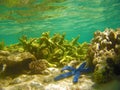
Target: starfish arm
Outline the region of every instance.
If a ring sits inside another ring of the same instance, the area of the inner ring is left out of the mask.
[[[80,76],[80,72],[78,71],[77,71],[74,76],[73,81],[73,83],[77,83]]]
[[[67,70],[72,71],[76,70],[75,69],[75,68],[70,66],[66,66],[64,67],[63,67],[61,71]]]
[[[73,75],[75,73],[71,72],[66,72],[68,73],[60,74],[60,75],[55,77],[54,79],[55,81],[68,77]]]
[[[79,71],[85,67],[86,63],[87,62],[83,62],[78,68],[77,70],[79,70]]]
[[[84,70],[83,68],[81,72],[90,72],[91,70],[91,68],[84,68]]]

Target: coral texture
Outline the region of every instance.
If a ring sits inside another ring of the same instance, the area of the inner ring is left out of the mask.
[[[30,70],[31,68],[32,73],[40,74],[39,73],[41,74],[45,72],[43,72],[46,68],[47,70],[48,64],[49,63],[45,60],[35,60],[37,61],[32,61],[29,65]]]
[[[109,80],[112,79],[113,74],[114,75],[120,75],[120,29],[112,30],[114,29],[105,29],[105,31],[101,32],[100,31],[96,31],[94,34],[94,38],[92,39],[91,44],[88,51],[88,62],[90,66],[94,67],[94,78],[96,82],[101,83],[109,81]]]
[[[20,40],[20,44],[23,48],[24,50],[29,52],[33,54],[37,59],[45,59],[50,63],[60,66],[60,65],[64,65],[68,64],[71,60],[75,59],[76,60],[82,61],[85,60],[86,55],[88,47],[88,44],[86,43],[80,44],[78,41],[78,40],[80,36],[78,36],[70,41],[66,40],[65,37],[65,33],[61,34],[54,34],[54,35],[50,37],[50,33],[49,32],[46,32],[42,33],[42,34],[40,38],[33,38],[29,39],[25,36],[22,37],[18,40]]]

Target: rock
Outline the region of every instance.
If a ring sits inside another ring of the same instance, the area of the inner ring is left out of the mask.
[[[68,77],[70,78],[63,79],[59,81],[54,81],[53,78],[57,75],[53,73],[50,75],[38,75],[40,74],[34,75],[26,75],[24,74],[14,78],[15,79],[10,78],[2,79],[0,82],[0,90],[120,90],[119,83],[120,85],[120,81],[116,80],[109,82],[105,84],[97,84],[92,80],[92,76],[91,74],[87,75],[81,75],[81,77],[79,79],[78,83],[74,84],[72,82],[73,77]],[[57,70],[55,67],[54,69],[55,73]],[[45,79],[49,81],[44,81]]]
[[[30,84],[30,85],[32,88],[30,89],[39,90],[45,90],[44,87],[40,82],[36,81],[32,81]]]
[[[0,56],[0,60],[1,72],[4,73],[4,77],[6,75],[14,75],[22,73],[27,73],[29,69],[29,63],[37,59],[33,56],[33,55],[28,52],[24,52],[20,53],[20,52],[15,53],[11,53],[6,51],[5,53],[5,51],[1,51],[0,54],[1,52]]]
[[[58,83],[60,84],[50,84],[44,88],[46,89],[44,90],[70,90],[69,86],[64,86],[67,84],[63,82],[61,83],[63,84]]]
[[[8,51],[0,50],[0,56],[6,56],[10,55],[10,52]]]
[[[46,69],[51,73],[49,74],[59,74],[60,73],[60,69],[51,67]]]
[[[18,53],[14,54],[14,53],[10,55],[7,57],[7,61],[10,62],[10,61],[13,62],[21,62],[25,60],[29,60],[28,59],[32,61],[37,59],[30,53],[28,52],[21,52],[23,53]]]
[[[40,82],[43,80],[39,79],[42,77],[39,75],[20,75],[20,76],[15,78],[12,80],[10,81],[12,82],[8,82],[10,83],[6,86],[3,85],[2,88],[2,90],[44,90],[44,87],[42,83]]]
[[[93,90],[92,85],[94,85],[94,82],[91,81],[91,79],[83,75],[82,76],[81,78],[80,78],[78,83],[77,84],[73,84],[70,78],[65,79],[57,82],[51,83],[45,86],[45,90],[92,90],[92,88]]]

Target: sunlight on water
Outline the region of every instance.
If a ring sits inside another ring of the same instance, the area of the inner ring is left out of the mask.
[[[119,17],[120,9],[120,4],[119,0],[110,0],[112,1],[106,0],[91,0],[93,1],[87,0],[41,0],[37,0],[37,2],[32,2],[33,0],[30,2],[28,0],[25,2],[19,2],[24,4],[23,5],[21,4],[17,6],[15,6],[16,2],[12,3],[12,7],[11,5],[0,2],[0,41],[5,40],[6,44],[10,44],[18,42],[18,38],[25,34],[29,37],[39,37],[42,32],[50,31],[52,33],[50,34],[57,33],[61,33],[66,32],[66,37],[67,39],[71,39],[72,37],[76,37],[80,33],[80,37],[79,41],[82,42],[86,41],[89,42],[93,36],[93,34],[96,30],[100,30],[102,31],[106,28],[116,28],[120,27],[120,15]]]

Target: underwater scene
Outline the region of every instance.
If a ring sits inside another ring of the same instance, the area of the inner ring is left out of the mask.
[[[120,0],[0,0],[0,90],[120,90]]]

